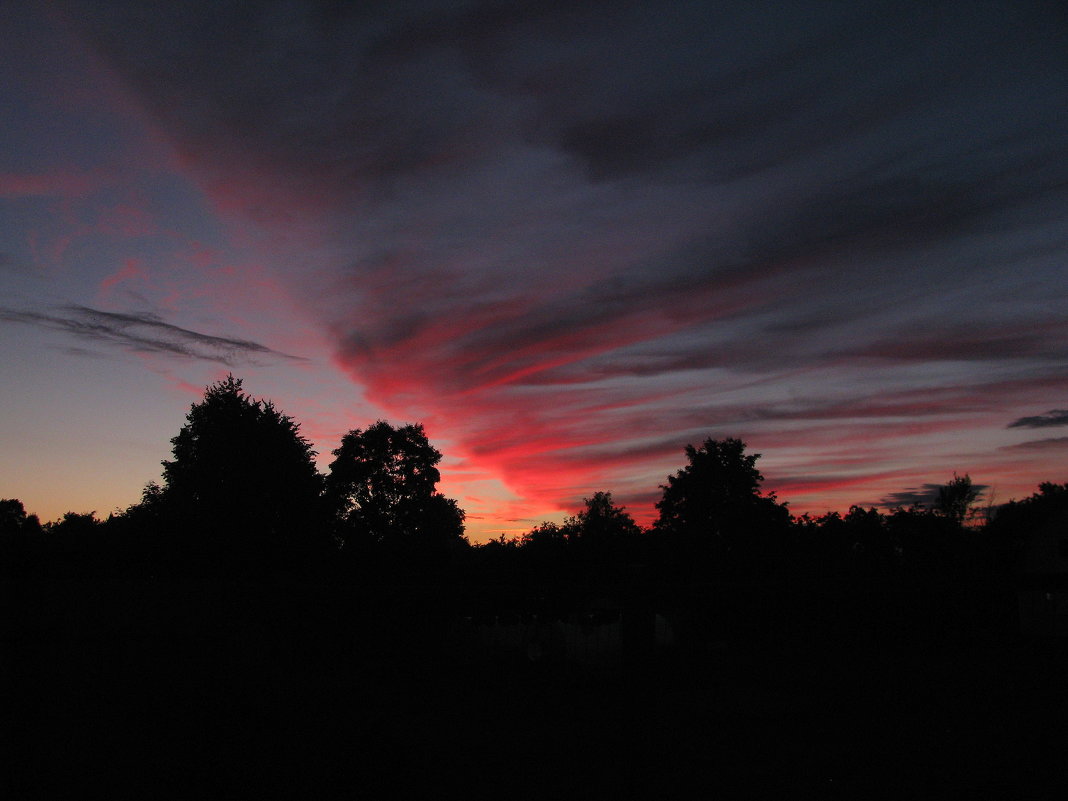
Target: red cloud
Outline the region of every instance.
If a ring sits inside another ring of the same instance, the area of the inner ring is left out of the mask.
[[[239,25],[248,67],[238,70],[208,69],[217,48],[233,44],[228,26],[174,30],[179,61],[155,47],[159,33],[127,27],[85,22],[152,111],[187,174],[284,279],[336,342],[336,364],[383,409],[451,443],[448,458],[503,482],[513,495],[484,491],[469,474],[446,476],[468,492],[477,517],[505,522],[573,509],[584,494],[610,489],[644,521],[651,519],[657,484],[684,463],[682,447],[708,436],[741,436],[762,453],[767,485],[798,506],[845,506],[939,477],[913,472],[999,469],[1014,482],[1030,475],[1023,448],[996,463],[985,457],[1004,442],[972,445],[973,434],[1002,430],[1011,409],[1056,408],[1065,389],[1063,320],[1037,320],[1004,304],[1005,318],[972,312],[975,285],[988,281],[990,297],[1014,298],[1007,266],[961,231],[987,230],[990,213],[1012,220],[1055,219],[1056,206],[1031,213],[1063,184],[1063,159],[1011,157],[1010,143],[1049,127],[1037,119],[988,115],[987,96],[967,110],[993,125],[935,130],[948,151],[918,152],[896,127],[882,128],[883,103],[827,53],[839,82],[797,68],[780,77],[760,48],[742,57],[742,72],[761,75],[795,100],[781,110],[805,125],[783,127],[757,91],[734,95],[718,84],[700,87],[702,97],[717,89],[734,104],[658,103],[657,98],[679,98],[678,70],[648,73],[648,60],[624,58],[605,71],[596,48],[570,80],[543,96],[531,92],[555,66],[539,62],[555,48],[494,49],[492,36],[455,61],[439,62],[437,47],[402,48],[406,57],[386,65],[355,28],[325,35],[318,26],[292,26],[293,48],[256,50],[257,37],[273,26]],[[733,35],[729,27],[694,34],[695,81],[722,69],[703,37]],[[872,115],[861,140],[834,123],[844,99]],[[202,293],[230,297],[247,276],[205,271]],[[908,97],[917,67],[902,55],[886,72]],[[919,303],[935,278],[946,302],[917,323]],[[480,75],[476,65],[492,52],[514,75]],[[1025,289],[1019,309],[1055,301],[1049,289]],[[404,40],[413,26],[385,16],[382,31]],[[1027,192],[990,193],[1007,175],[1018,175]],[[799,152],[764,140],[792,140],[799,129],[813,132]],[[645,151],[640,144],[665,127],[676,134]],[[621,75],[652,93],[617,92]],[[963,93],[917,107],[966,102]]]

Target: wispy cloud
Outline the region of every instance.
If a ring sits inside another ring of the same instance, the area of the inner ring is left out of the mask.
[[[48,312],[0,308],[0,321],[27,324],[71,335],[79,339],[115,346],[141,353],[159,353],[218,362],[228,366],[236,366],[274,360],[301,361],[298,357],[276,351],[264,345],[251,341],[202,333],[170,324],[155,314],[142,312],[116,313],[70,304]],[[76,348],[68,351],[76,355],[82,352]]]
[[[1060,450],[1068,451],[1068,437],[1058,437],[1056,438],[1047,438],[1039,440],[1033,440],[1002,447],[1001,450],[1008,451],[1041,452]]]
[[[879,506],[886,508],[896,508],[916,506],[931,506],[938,498],[939,485],[926,483],[921,486],[891,493],[881,499]]]
[[[1041,428],[1068,425],[1068,410],[1060,409],[1055,409],[1041,415],[1029,416],[1022,417],[1009,424],[1007,428]]]
[[[933,507],[937,503],[942,485],[924,482],[921,486],[891,493],[881,499],[879,506],[890,509],[916,506]],[[983,484],[972,484],[973,488],[978,491],[978,499],[989,489],[989,485]]]
[[[789,450],[781,486],[855,486],[872,498],[895,486],[918,485],[894,500],[929,497],[928,470],[902,477],[902,464],[960,448],[952,435],[968,427],[996,429],[1037,403],[1055,405],[1067,387],[1063,211],[1068,195],[1068,151],[1058,116],[1068,100],[1063,44],[1042,15],[1004,3],[969,9],[858,4],[661,3],[289,4],[183,3],[146,13],[132,0],[73,15],[72,23],[130,86],[216,209],[271,230],[291,251],[272,253],[280,280],[330,336],[337,365],[380,407],[447,435],[458,453],[535,505],[569,507],[593,490],[621,488],[620,501],[646,505],[689,443],[710,435],[755,437],[764,451]],[[139,338],[228,360],[262,353],[109,319],[102,337]],[[878,456],[864,472],[829,462],[819,449],[832,440]]]

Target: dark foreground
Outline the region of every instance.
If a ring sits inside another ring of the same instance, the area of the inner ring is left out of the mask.
[[[374,605],[369,598],[322,593],[181,584],[164,586],[18,585],[5,585],[5,620],[3,649],[5,798],[113,797],[130,794],[148,798],[367,797],[453,792],[506,797],[772,797],[815,793],[825,797],[1063,797],[1068,768],[1068,658],[1057,643],[1025,640],[1002,628],[979,637],[881,635],[876,629],[845,637],[805,625],[724,637],[689,627],[673,646],[593,666],[558,658],[532,662],[524,651],[476,649],[452,636],[457,609],[427,608],[425,599]]]

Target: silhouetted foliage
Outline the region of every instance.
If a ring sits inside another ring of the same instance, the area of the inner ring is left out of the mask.
[[[592,545],[603,545],[629,538],[636,537],[640,532],[639,527],[624,507],[617,507],[613,504],[611,492],[597,492],[592,497],[583,499],[585,506],[576,515],[566,518],[561,529],[567,539]]]
[[[960,527],[955,519],[939,514],[932,510],[918,507],[894,509],[886,518],[887,533],[900,549],[904,569],[912,575],[943,580],[956,577],[956,571],[959,566]]]
[[[524,573],[526,580],[536,583],[547,581],[557,584],[561,582],[583,583],[605,581],[607,568],[617,568],[627,561],[638,557],[643,533],[625,508],[614,505],[611,493],[602,491],[583,499],[583,508],[560,523],[542,522],[517,540],[500,540],[519,551],[513,555],[494,557],[487,552],[482,561]]]
[[[591,497],[583,499],[585,506],[574,515],[567,517],[560,528],[567,540],[573,567],[593,581],[607,577],[606,571],[617,570],[622,563],[637,557],[638,543],[641,531],[629,513],[622,507],[614,506],[610,492],[597,492]]]
[[[151,481],[143,488],[141,501],[111,515],[106,522],[109,535],[121,552],[117,558],[126,564],[127,568],[137,574],[155,576],[183,571],[185,562],[180,555],[190,549],[189,536],[177,511],[168,504],[165,489],[156,482]]]
[[[137,528],[145,531],[159,528],[165,523],[167,508],[167,496],[163,488],[156,481],[151,481],[143,487],[141,501],[128,507],[116,516]]]
[[[560,550],[566,546],[568,533],[568,529],[556,523],[550,522],[542,522],[521,537],[521,543],[523,548],[531,550]]]
[[[22,502],[17,499],[1,499],[0,504],[0,575],[14,576],[24,574],[36,560],[42,530],[37,515],[27,514]]]
[[[1020,528],[1041,522],[1068,511],[1068,483],[1060,484],[1049,482],[1041,482],[1037,492],[1022,500],[1008,502],[998,509],[994,519],[997,528]]]
[[[267,401],[254,400],[242,391],[242,381],[231,376],[207,388],[202,402],[192,405],[185,424],[172,442],[174,459],[163,463],[164,486],[161,493],[150,485],[146,490],[140,513],[148,515],[160,512],[180,522],[187,545],[198,545],[207,564],[224,560],[232,567],[265,559],[281,565],[323,544],[315,540],[321,528],[319,514],[322,479],[313,462],[315,454],[309,442],[300,435],[299,425]]]
[[[793,521],[796,534],[795,557],[799,568],[821,578],[847,579],[851,577],[885,575],[896,569],[900,563],[900,549],[896,547],[887,527],[885,516],[876,509],[852,506],[845,516],[833,511],[815,519],[805,515]]]
[[[1044,482],[1039,485],[1039,490],[1027,498],[1006,503],[999,507],[986,528],[994,547],[1005,554],[1005,561],[1015,561],[1030,537],[1049,526],[1061,523],[1068,529],[1068,483],[1059,484],[1050,482]]]
[[[0,499],[0,535],[5,537],[17,534],[21,534],[31,530],[38,532],[40,528],[40,524],[36,515],[26,513],[23,503],[17,499]]]
[[[436,467],[442,454],[430,444],[421,425],[407,425],[395,428],[385,421],[379,421],[364,430],[354,429],[344,436],[326,477],[326,502],[337,523],[339,536],[350,550],[383,547],[407,552],[418,551],[442,554],[464,544],[464,513],[455,502],[435,490],[441,475]]]
[[[43,527],[44,531],[51,537],[68,537],[72,538],[87,537],[98,531],[103,522],[96,517],[95,511],[85,513],[66,512],[58,521],[48,522]]]
[[[955,472],[953,479],[946,484],[939,487],[935,508],[939,513],[960,525],[965,521],[971,508],[977,500],[981,493],[980,489],[974,486],[969,475],[958,476]]]
[[[663,485],[656,528],[645,533],[608,492],[596,492],[561,523],[542,523],[520,538],[502,536],[476,548],[465,548],[462,510],[438,491],[440,455],[418,424],[395,428],[384,421],[345,434],[325,479],[315,471],[312,450],[295,423],[267,402],[252,400],[232,376],[210,387],[173,441],[174,459],[164,463],[164,483],[145,485],[141,501],[101,522],[92,514],[69,513],[43,527],[15,500],[0,501],[0,553],[3,576],[35,579],[46,597],[53,586],[71,609],[95,595],[97,627],[121,609],[139,610],[124,594],[146,600],[146,618],[128,620],[131,630],[151,628],[160,614],[170,628],[152,648],[185,636],[181,650],[195,654],[204,642],[240,668],[222,695],[241,685],[256,654],[269,653],[311,674],[332,659],[358,659],[372,651],[384,671],[417,664],[441,646],[451,625],[475,643],[484,624],[526,646],[547,644],[590,624],[592,609],[611,612],[630,654],[651,653],[654,634],[665,624],[691,651],[697,666],[723,655],[722,643],[858,641],[893,636],[926,647],[956,633],[966,639],[1016,614],[1011,559],[1032,531],[1068,520],[1068,485],[1043,484],[1033,498],[1007,504],[986,528],[961,526],[974,495],[969,476],[953,476],[936,508],[897,509],[890,513],[854,506],[847,513],[790,519],[786,505],[761,490],[762,476],[742,440],[711,440],[686,448],[687,463]],[[215,566],[190,599],[183,574]],[[277,570],[282,564],[305,564],[299,583]],[[294,656],[300,648],[321,647],[328,658]],[[315,546],[319,560],[300,559]],[[331,534],[345,545],[332,548]]]
[[[714,555],[721,560],[728,557],[737,566],[747,563],[751,566],[767,559],[770,538],[783,535],[789,525],[790,517],[785,504],[779,503],[773,494],[763,495],[760,488],[763,477],[754,465],[760,454],[746,454],[745,443],[737,439],[715,440],[709,437],[699,449],[687,444],[685,451],[689,464],[668,479],[668,483],[661,486],[663,497],[656,505],[660,515],[654,529],[677,543],[677,547],[687,551]]]

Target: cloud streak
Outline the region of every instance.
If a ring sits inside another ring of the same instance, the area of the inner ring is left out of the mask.
[[[939,493],[942,485],[929,483],[925,483],[918,487],[892,493],[882,499],[879,505],[886,509],[906,508],[914,506],[920,506],[931,508],[936,506],[939,498]],[[979,484],[973,484],[972,487],[978,492],[977,501],[989,490],[989,485]]]
[[[1060,409],[1055,409],[1041,415],[1029,416],[1022,417],[1009,424],[1007,428],[1041,428],[1068,425],[1068,410]]]
[[[265,361],[303,361],[300,357],[284,354],[259,343],[233,338],[210,335],[169,324],[155,314],[139,312],[124,313],[110,312],[77,305],[69,305],[47,312],[13,309],[0,307],[0,321],[26,324],[71,335],[78,339],[122,348],[133,352],[169,355],[217,362],[231,367],[256,364]],[[71,353],[78,355],[81,349],[70,349]]]
[[[1008,446],[1004,446],[1001,450],[1010,451],[1041,452],[1064,450],[1068,451],[1068,437],[1059,437],[1028,441]]]
[[[647,519],[651,489],[678,466],[684,445],[710,435],[745,435],[774,460],[766,472],[784,488],[853,487],[873,498],[975,456],[959,432],[1002,429],[1003,422],[1068,389],[1068,296],[1060,279],[1068,244],[1063,232],[1068,166],[1061,111],[1068,103],[1068,73],[1057,28],[1029,7],[997,2],[968,10],[815,3],[515,3],[293,4],[185,3],[148,13],[136,2],[71,13],[72,25],[133,91],[220,215],[269,233],[276,273],[333,343],[336,366],[389,414],[421,421],[453,442],[458,458],[501,480],[532,509],[568,508],[593,490],[610,489]],[[185,337],[148,320],[94,319],[66,314],[36,321],[85,337],[101,336],[131,346],[213,355],[218,360],[265,356],[255,348]],[[867,471],[826,454],[834,439],[873,455]],[[908,460],[933,460],[906,475]]]

